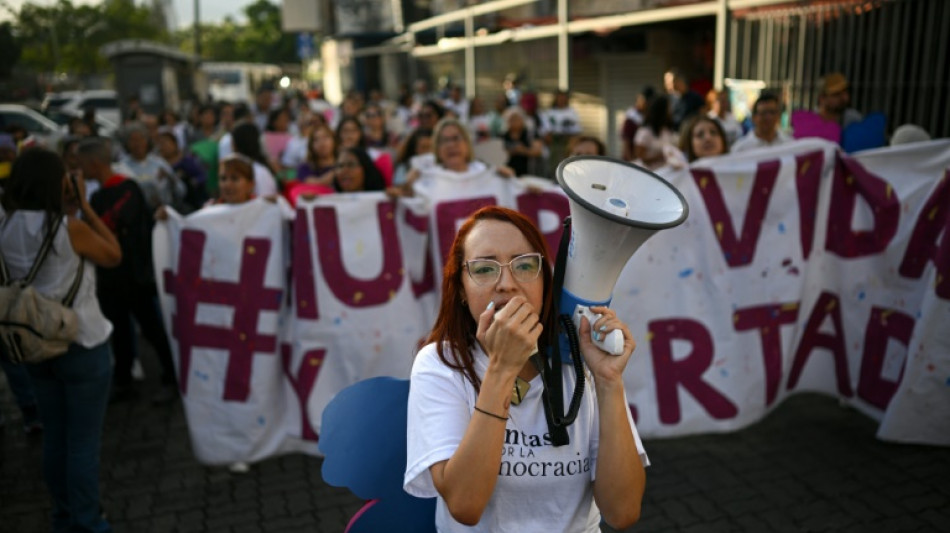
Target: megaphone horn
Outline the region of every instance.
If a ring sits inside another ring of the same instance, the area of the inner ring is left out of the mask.
[[[580,317],[586,314],[592,325],[595,318],[589,311],[590,306],[609,306],[614,287],[625,265],[641,245],[657,231],[677,226],[687,219],[688,205],[680,192],[663,178],[641,167],[625,162],[601,156],[579,156],[566,159],[556,168],[557,181],[568,196],[572,221],[570,239],[565,262],[558,314],[570,314],[579,328]],[[615,331],[597,343],[605,351],[620,355],[623,345],[622,333]],[[570,354],[562,350],[562,359],[570,362]]]

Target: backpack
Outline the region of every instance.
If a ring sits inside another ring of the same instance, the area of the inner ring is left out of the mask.
[[[14,364],[42,362],[65,353],[78,334],[78,316],[71,307],[76,296],[83,276],[84,260],[80,258],[78,270],[69,291],[62,301],[57,301],[40,294],[31,284],[52,247],[53,240],[61,222],[57,221],[49,229],[27,276],[21,280],[11,280],[6,264],[0,253],[0,351]]]

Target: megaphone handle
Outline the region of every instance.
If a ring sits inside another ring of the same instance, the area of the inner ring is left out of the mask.
[[[592,338],[592,342],[602,350],[613,355],[622,355],[624,346],[623,333],[619,330],[614,330],[605,335],[603,339],[599,341]],[[579,332],[581,325],[581,317],[586,316],[591,327],[602,315],[593,313],[587,306],[577,305],[573,317],[575,326]]]

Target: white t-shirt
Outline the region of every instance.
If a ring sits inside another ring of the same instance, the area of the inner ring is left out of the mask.
[[[269,169],[263,165],[255,161],[253,164],[255,187],[254,194],[260,197],[278,194],[276,181],[273,175]]]
[[[786,134],[781,131],[777,131],[776,137],[770,142],[760,138],[756,135],[754,129],[735,142],[730,151],[736,153],[763,147],[777,146],[791,141],[792,139]]]
[[[17,210],[8,218],[0,207],[0,247],[11,278],[17,280],[26,277],[46,234],[44,211]],[[41,294],[59,302],[65,297],[75,278],[81,258],[74,250],[68,234],[67,220],[64,216],[55,236],[51,249],[31,285]],[[80,286],[73,303],[73,308],[77,313],[78,333],[75,342],[87,348],[92,348],[108,340],[112,330],[112,324],[105,317],[101,311],[96,293],[96,268],[91,262],[86,261]]]
[[[570,444],[560,447],[551,446],[541,398],[542,385],[540,376],[533,378],[522,404],[511,406],[498,479],[493,493],[477,525],[471,528],[455,521],[434,486],[429,469],[434,464],[451,458],[461,442],[473,413],[477,396],[474,388],[461,373],[448,368],[439,358],[434,344],[428,344],[418,354],[413,365],[408,406],[407,441],[407,462],[403,488],[410,494],[420,497],[437,497],[436,526],[440,532],[498,532],[599,533],[600,512],[593,500],[593,485],[599,441],[599,424],[595,391],[588,380],[576,421],[568,429]],[[481,378],[486,371],[488,358],[476,344],[474,359],[476,374]],[[575,376],[570,367],[565,365],[563,376],[565,396],[574,390]],[[628,413],[628,419],[643,465],[649,464],[633,422]]]
[[[568,106],[563,108],[551,108],[542,113],[542,119],[545,124],[545,131],[558,135],[576,135],[582,132],[579,116],[573,107]]]
[[[307,157],[307,148],[308,138],[300,135],[294,135],[288,142],[281,157],[281,164],[285,167],[294,169],[306,161]]]
[[[669,130],[664,128],[658,137],[648,125],[641,125],[637,130],[634,139],[634,146],[643,146],[646,150],[646,155],[647,159],[652,159],[661,155],[665,155],[667,147],[675,147],[676,142],[673,133]],[[660,167],[664,163],[657,163],[646,167],[652,169]]]

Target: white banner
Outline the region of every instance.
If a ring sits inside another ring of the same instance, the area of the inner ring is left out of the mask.
[[[657,233],[633,256],[617,283],[612,304],[637,337],[639,346],[626,375],[627,392],[642,435],[650,437],[734,430],[757,421],[789,394],[806,389],[835,395],[881,421],[881,439],[950,445],[950,230],[950,140],[848,155],[839,154],[832,144],[814,140],[709,160],[665,177],[682,192],[690,207],[690,218],[679,227]],[[197,459],[210,464],[252,460],[287,451],[315,452],[321,411],[337,392],[361,379],[384,375],[407,378],[415,350],[427,334],[437,307],[441,259],[462,219],[485,204],[513,206],[537,222],[554,253],[560,234],[560,221],[568,212],[566,197],[550,182],[538,179],[512,180],[474,173],[460,181],[432,175],[423,181],[418,198],[393,202],[380,193],[326,196],[299,204],[293,225],[286,224],[278,206],[262,201],[210,209],[157,226],[154,247],[163,308],[174,351]]]

